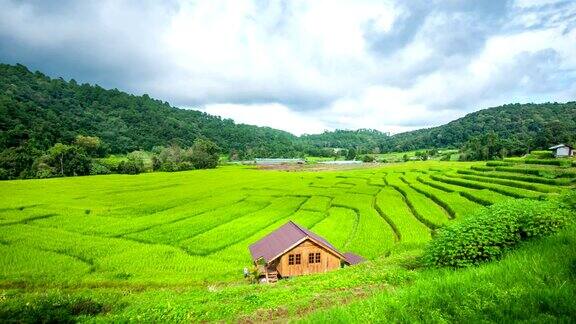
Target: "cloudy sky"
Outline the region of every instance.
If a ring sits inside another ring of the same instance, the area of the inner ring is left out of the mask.
[[[244,123],[269,126],[300,134],[336,129],[372,128],[393,133],[441,124],[482,108],[515,102],[571,101],[576,99],[576,1],[530,0],[359,1],[318,0],[270,1],[258,0],[154,1],[132,0],[32,1],[0,0],[0,63],[21,63],[52,76],[92,83],[137,94],[147,94],[181,108],[198,109]]]

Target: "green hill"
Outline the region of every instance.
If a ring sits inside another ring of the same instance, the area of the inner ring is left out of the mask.
[[[490,131],[494,132],[502,139],[509,142],[509,146],[525,152],[534,149],[544,149],[553,143],[574,143],[576,139],[576,101],[566,103],[522,104],[512,104],[481,110],[467,115],[442,126],[398,134],[393,136],[391,141],[385,149],[399,151],[405,151],[425,148],[460,147],[467,141],[473,137],[482,135]]]
[[[58,142],[69,143],[78,135],[98,136],[107,144],[109,153],[126,153],[137,149],[150,150],[155,146],[177,143],[183,146],[190,146],[197,137],[206,137],[217,143],[225,153],[236,154],[239,158],[262,157],[290,157],[322,154],[322,149],[331,148],[355,149],[359,153],[406,151],[428,148],[459,148],[471,138],[493,131],[504,141],[509,152],[522,153],[532,149],[543,149],[554,143],[574,143],[576,139],[576,102],[535,104],[513,104],[481,110],[441,126],[403,133],[392,136],[376,130],[340,130],[298,137],[286,132],[270,128],[242,124],[194,110],[178,109],[165,102],[151,98],[147,95],[139,96],[131,95],[116,89],[107,90],[97,85],[79,84],[74,80],[52,79],[39,72],[32,73],[25,66],[0,64],[0,151],[13,147],[17,147],[26,142],[43,151]]]
[[[110,153],[124,153],[140,149],[149,150],[156,146],[178,143],[183,146],[190,146],[197,137],[207,137],[214,141],[225,151],[234,151],[250,153],[259,156],[281,156],[294,154],[293,142],[296,137],[286,132],[266,127],[259,127],[235,123],[231,120],[209,115],[198,111],[173,108],[169,103],[153,99],[147,95],[139,96],[127,94],[116,89],[106,90],[97,85],[79,84],[75,80],[52,79],[39,72],[32,73],[25,66],[0,64],[0,150],[21,145],[24,141],[31,141],[38,149],[46,149],[58,142],[71,143],[77,135],[99,136],[107,145]]]

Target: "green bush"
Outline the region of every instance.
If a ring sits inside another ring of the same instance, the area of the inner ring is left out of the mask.
[[[438,234],[428,245],[424,254],[425,263],[430,266],[466,267],[499,258],[508,250],[523,241],[531,238],[545,236],[555,232],[567,224],[568,220],[565,210],[569,207],[559,201],[510,200],[480,210],[470,217],[465,218],[462,222],[452,224],[440,230]]]
[[[552,151],[532,151],[529,156],[532,158],[539,159],[549,159],[554,158]]]
[[[73,323],[77,322],[76,317],[83,315],[95,315],[106,311],[105,305],[87,298],[83,297],[55,294],[49,294],[40,296],[28,297],[24,299],[19,298],[9,299],[0,303],[0,322],[25,323]]]
[[[130,160],[126,161],[121,161],[117,168],[117,172],[123,174],[129,174],[133,175],[141,173],[144,171],[143,165],[142,165],[137,162]]]
[[[527,159],[523,162],[526,164],[532,164],[549,165],[553,165],[560,166],[564,164],[562,160],[560,159]]]
[[[94,159],[91,163],[90,168],[90,175],[94,175],[109,174],[111,173],[110,169],[101,163],[95,160]]]
[[[366,163],[370,163],[375,161],[375,158],[373,156],[369,155],[365,155],[362,157],[362,161]]]
[[[509,166],[510,164],[510,163],[499,161],[488,161],[490,162],[486,162],[486,166]]]
[[[568,207],[570,209],[576,211],[576,189],[574,189],[569,192],[563,195],[560,199],[563,205]]]

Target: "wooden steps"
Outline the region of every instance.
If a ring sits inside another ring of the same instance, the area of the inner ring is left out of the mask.
[[[267,282],[270,283],[274,283],[278,281],[278,272],[276,271],[272,272],[268,272],[267,275]]]

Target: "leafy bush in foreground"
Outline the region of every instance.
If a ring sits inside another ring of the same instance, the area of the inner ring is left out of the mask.
[[[49,294],[42,296],[36,296],[27,298],[26,303],[18,299],[9,299],[0,305],[0,321],[4,322],[23,323],[75,323],[77,316],[98,314],[106,311],[106,306],[101,303],[85,297],[57,294]]]
[[[474,265],[501,257],[506,251],[523,241],[531,238],[544,236],[554,233],[568,223],[567,213],[563,209],[568,207],[556,201],[510,200],[481,210],[461,222],[452,224],[442,229],[428,246],[425,252],[424,259],[429,266],[440,266],[463,267]]]

